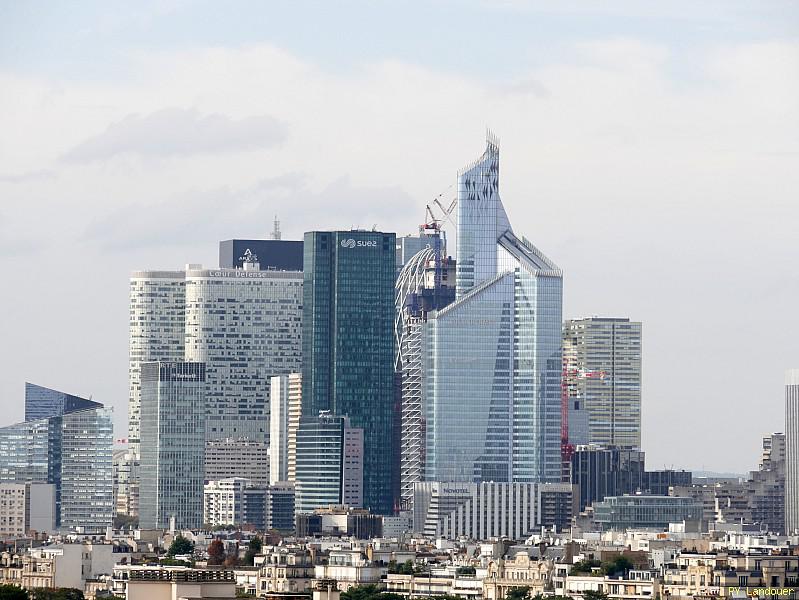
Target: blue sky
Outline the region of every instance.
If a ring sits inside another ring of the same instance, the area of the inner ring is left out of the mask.
[[[515,230],[533,241],[565,271],[564,316],[626,316],[643,321],[644,357],[643,439],[650,465],[742,471],[755,467],[761,436],[783,429],[783,370],[799,366],[799,327],[796,322],[799,122],[799,3],[791,2],[355,2],[176,2],[0,2],[0,268],[9,284],[0,298],[0,399],[8,409],[0,423],[21,419],[24,380],[93,397],[114,407],[119,438],[125,435],[127,392],[127,279],[131,270],[215,263],[219,239],[266,236],[277,213],[287,237],[297,239],[305,230],[376,226],[400,234],[413,233],[432,197],[449,194],[458,169],[481,154],[486,125],[502,138],[501,194]]]

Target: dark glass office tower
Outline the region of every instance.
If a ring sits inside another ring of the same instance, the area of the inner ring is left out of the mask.
[[[392,482],[394,449],[394,347],[393,336],[395,257],[396,234],[364,231],[306,232],[304,242],[303,359],[302,415],[318,415],[319,411],[327,410],[338,416],[349,416],[352,427],[364,429],[364,507],[381,514],[393,513],[395,501]]]
[[[101,408],[102,404],[63,392],[26,382],[25,387],[25,421],[43,419],[62,415],[84,409]]]

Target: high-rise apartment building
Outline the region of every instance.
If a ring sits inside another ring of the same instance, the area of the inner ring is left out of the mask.
[[[65,403],[47,418],[33,420],[0,428],[0,482],[17,483],[38,483],[53,484],[55,493],[56,525],[64,530],[80,528],[87,532],[100,532],[112,524],[114,514],[113,497],[113,471],[112,456],[113,434],[112,411],[92,401],[93,408],[83,408]]]
[[[26,382],[25,387],[25,421],[44,419],[83,409],[102,407],[102,404],[63,392]]]
[[[140,366],[142,362],[161,361],[181,361],[184,357],[185,317],[185,271],[136,271],[130,277],[129,296],[130,303],[129,318],[129,429],[128,436],[129,446],[135,456],[139,456],[140,432],[140,403],[141,399]]]
[[[786,405],[785,457],[786,463],[785,509],[785,523],[786,533],[791,534],[799,532],[799,368],[786,371],[786,387],[785,391]]]
[[[205,367],[203,363],[183,362],[149,362],[141,364],[141,444],[140,527],[149,529],[168,528],[172,516],[178,528],[201,527],[203,518],[203,502],[205,434]]]
[[[296,481],[296,449],[297,435],[302,415],[302,374],[290,374],[288,384],[287,432],[286,452],[287,454],[287,481],[293,482]]]
[[[364,429],[364,506],[379,515],[391,513],[395,505],[395,437],[394,345],[393,336],[395,265],[395,234],[372,231],[338,231],[334,232],[311,232],[305,234],[303,324],[302,410],[304,415],[316,415],[321,411],[330,411],[337,416],[350,418],[353,427]]]
[[[268,402],[271,376],[300,371],[302,352],[302,273],[286,271],[260,271],[257,263],[245,263],[245,269],[190,270],[186,271],[186,313],[185,360],[205,363],[206,405],[208,409],[207,436],[210,440],[231,437],[244,437],[263,443],[268,441]]]
[[[270,465],[269,480],[271,485],[289,480],[289,435],[290,423],[293,428],[293,439],[296,440],[296,428],[299,424],[301,405],[301,376],[298,372],[292,374],[276,376],[271,378],[270,404]]]
[[[593,318],[566,320],[563,331],[564,375],[568,393],[570,416],[581,411],[587,412],[588,440],[577,440],[570,434],[571,443],[588,443],[639,449],[641,445],[641,322],[632,322],[626,318]]]
[[[560,482],[560,425],[562,275],[559,268],[527,240],[513,231],[499,195],[499,142],[490,135],[483,156],[458,174],[456,300],[449,306],[430,314],[423,328],[424,394],[426,438],[425,479],[431,481]]]
[[[323,411],[316,417],[303,417],[297,435],[296,466],[296,513],[309,512],[322,506],[342,504],[355,507],[361,506],[364,495],[364,429],[350,427],[350,418],[331,415],[328,411]]]
[[[139,459],[130,448],[113,450],[113,467],[114,501],[115,510],[116,514],[133,517],[138,516],[139,504],[139,483],[140,475],[139,470],[140,466]]]
[[[395,287],[396,314],[394,327],[396,355],[396,370],[399,378],[400,404],[399,442],[400,450],[400,498],[402,508],[410,510],[413,500],[415,482],[423,480],[425,457],[425,418],[422,398],[423,390],[422,328],[430,311],[442,309],[455,299],[455,261],[446,256],[445,239],[437,223],[421,226],[419,236],[400,238],[397,245],[398,261],[402,253],[402,263]],[[407,246],[419,249],[417,253],[406,257]],[[407,243],[400,244],[400,239]]]
[[[750,476],[747,483],[750,490],[749,501],[751,508],[753,522],[760,523],[762,528],[775,533],[781,534],[785,533],[786,450],[785,435],[781,433],[776,433],[763,438],[761,457],[758,470],[750,472]]]

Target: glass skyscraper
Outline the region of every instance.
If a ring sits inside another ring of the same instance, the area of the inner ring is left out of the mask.
[[[559,482],[560,478],[560,421],[562,274],[559,268],[525,238],[517,236],[511,227],[499,195],[499,149],[497,140],[490,135],[483,155],[458,175],[458,193],[456,301],[445,308],[430,314],[424,328],[422,349],[424,369],[423,390],[426,434],[425,479],[435,481]]]
[[[54,485],[56,501],[56,524],[63,529],[81,528],[86,532],[100,532],[112,524],[114,514],[113,497],[113,467],[112,456],[113,434],[112,411],[101,404],[75,397],[92,407],[83,407],[82,402],[60,401],[50,394],[47,402],[33,409],[47,411],[50,416],[0,428],[0,482],[35,483],[49,483]],[[65,398],[70,395],[49,389]]]
[[[205,367],[203,363],[181,362],[147,362],[141,364],[141,451],[140,522],[142,529],[169,528],[170,517],[174,517],[178,528],[193,528],[202,526],[203,515],[204,458],[205,444]]]
[[[102,404],[63,392],[26,382],[25,387],[25,422],[60,415],[82,409],[102,407]]]
[[[348,416],[353,427],[364,429],[364,507],[381,514],[392,513],[395,504],[394,473],[394,347],[393,338],[396,234],[371,231],[307,232],[304,241],[302,415],[316,415],[321,411],[331,411],[335,416]]]

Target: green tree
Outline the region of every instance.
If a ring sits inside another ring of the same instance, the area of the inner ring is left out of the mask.
[[[593,569],[594,568],[602,566],[600,561],[591,559],[579,561],[573,565],[570,571],[571,574],[591,574]]]
[[[245,554],[244,560],[244,564],[249,565],[253,565],[255,556],[261,553],[262,549],[262,542],[260,537],[256,536],[250,540],[248,545],[248,549]]]
[[[192,554],[194,549],[194,544],[180,534],[178,534],[174,539],[169,548],[168,553],[169,556],[174,556],[180,554]]]
[[[612,561],[603,564],[603,573],[609,576],[615,576],[620,574],[625,577],[633,567],[632,562],[625,555],[619,555]]]
[[[609,600],[607,593],[591,590],[587,590],[583,592],[583,600]]]
[[[523,586],[519,587],[515,587],[509,589],[506,595],[506,600],[530,600],[530,590],[529,586]]]
[[[30,596],[31,600],[84,600],[84,595],[82,590],[71,588],[48,588],[46,589],[35,589],[30,592]]]
[[[0,585],[0,600],[28,600],[29,597],[27,591],[14,585]]]

